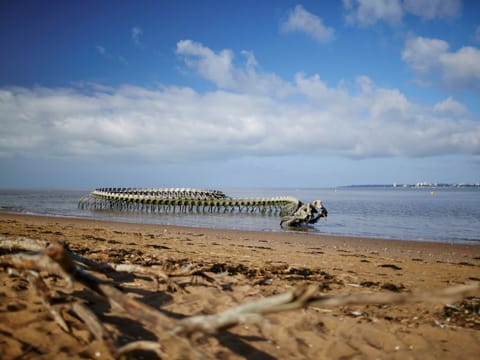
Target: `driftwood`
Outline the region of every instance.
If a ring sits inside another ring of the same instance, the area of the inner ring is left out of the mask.
[[[218,314],[212,315],[191,317],[180,321],[173,331],[180,334],[187,334],[197,330],[210,333],[246,322],[257,322],[262,315],[300,309],[308,307],[315,307],[328,308],[352,305],[387,304],[403,304],[419,302],[440,303],[453,302],[468,296],[476,294],[480,289],[478,283],[447,288],[437,291],[398,294],[394,293],[345,295],[346,296],[318,296],[318,285],[299,287],[293,291],[250,302],[233,308]]]
[[[299,286],[294,290],[254,301],[234,307],[218,314],[187,317],[180,320],[174,319],[155,309],[130,297],[109,282],[92,275],[90,271],[126,271],[155,277],[167,281],[172,277],[189,276],[201,276],[209,281],[215,281],[200,269],[190,266],[175,272],[127,264],[103,264],[83,257],[69,250],[63,242],[55,241],[47,246],[46,242],[23,238],[14,239],[0,238],[0,249],[15,253],[0,256],[0,266],[7,269],[15,269],[18,274],[28,279],[35,289],[42,302],[59,326],[66,332],[70,331],[67,323],[58,309],[51,304],[50,290],[41,275],[45,273],[65,279],[67,287],[80,284],[107,300],[113,308],[119,308],[133,318],[141,322],[158,335],[160,342],[144,341],[133,342],[118,348],[109,332],[90,309],[76,299],[71,300],[70,308],[86,325],[95,338],[103,343],[112,358],[118,358],[129,351],[140,350],[152,351],[162,357],[161,339],[174,338],[177,345],[192,357],[201,357],[191,346],[185,336],[197,332],[211,334],[247,322],[259,322],[264,315],[310,307],[330,308],[351,305],[384,304],[404,304],[417,302],[440,303],[450,303],[480,293],[480,284],[462,285],[434,291],[422,291],[410,293],[378,293],[332,296],[320,295],[318,285]],[[30,252],[14,252],[19,250],[29,250]]]

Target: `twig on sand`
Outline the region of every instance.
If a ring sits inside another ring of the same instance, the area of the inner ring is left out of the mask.
[[[43,305],[45,306],[59,326],[66,332],[71,332],[69,327],[56,307],[51,304],[51,299],[50,290],[42,278],[37,272],[31,270],[25,271],[25,275],[29,282],[32,284],[41,300]]]
[[[98,341],[100,341],[114,358],[118,357],[118,351],[111,336],[103,325],[98,319],[96,315],[88,308],[79,302],[75,302],[72,306],[72,310],[87,326],[89,330],[94,336]]]

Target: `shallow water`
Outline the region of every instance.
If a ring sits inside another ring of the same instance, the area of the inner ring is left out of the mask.
[[[265,197],[291,195],[303,201],[322,200],[329,213],[328,218],[322,219],[314,226],[297,230],[279,228],[279,216],[243,213],[232,213],[181,214],[177,213],[160,214],[81,210],[76,207],[79,199],[91,190],[0,190],[0,210],[23,213],[145,223],[217,228],[266,231],[307,231],[312,233],[383,238],[480,244],[480,188],[449,188],[433,189],[435,195],[431,195],[432,189],[367,187],[362,188],[314,189],[219,189],[233,197]]]

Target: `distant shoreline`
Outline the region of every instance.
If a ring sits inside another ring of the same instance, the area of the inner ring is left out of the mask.
[[[461,188],[459,189],[471,188],[480,189],[480,183],[475,184],[449,183],[428,183],[406,184],[399,184],[395,183],[393,184],[374,184],[354,185],[350,185],[335,187],[333,188],[418,188],[420,189],[425,188],[429,189],[430,188]]]

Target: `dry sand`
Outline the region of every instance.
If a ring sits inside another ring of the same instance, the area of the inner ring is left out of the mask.
[[[428,290],[480,281],[480,246],[476,246],[324,236],[301,233],[269,233],[150,225],[6,214],[0,214],[0,234],[13,238],[22,236],[47,240],[60,239],[66,241],[71,249],[88,258],[103,262],[128,263],[144,265],[194,263],[209,269],[209,274],[220,279],[222,287],[212,285],[201,279],[184,278],[180,281],[184,291],[168,292],[165,283],[158,287],[147,277],[119,276],[116,281],[126,293],[176,319],[191,315],[215,313],[245,302],[290,290],[300,284],[318,284],[324,293],[329,295],[359,293]],[[266,322],[238,326],[211,336],[199,335],[189,339],[191,346],[204,354],[206,358],[241,359],[480,359],[480,328],[479,299],[474,297],[447,308],[442,305],[415,304],[392,306],[355,306],[332,309],[311,308],[266,316]],[[105,348],[89,332],[84,324],[69,312],[64,315],[73,332],[65,333],[52,319],[27,280],[9,275],[0,267],[0,359],[54,359],[106,358]],[[49,277],[47,282],[61,295],[83,300],[100,317],[118,345],[141,339],[162,341],[141,323],[120,313],[82,287],[66,288],[61,280]],[[151,352],[132,353],[132,358],[157,358]],[[169,353],[169,358],[177,358],[176,353]]]

